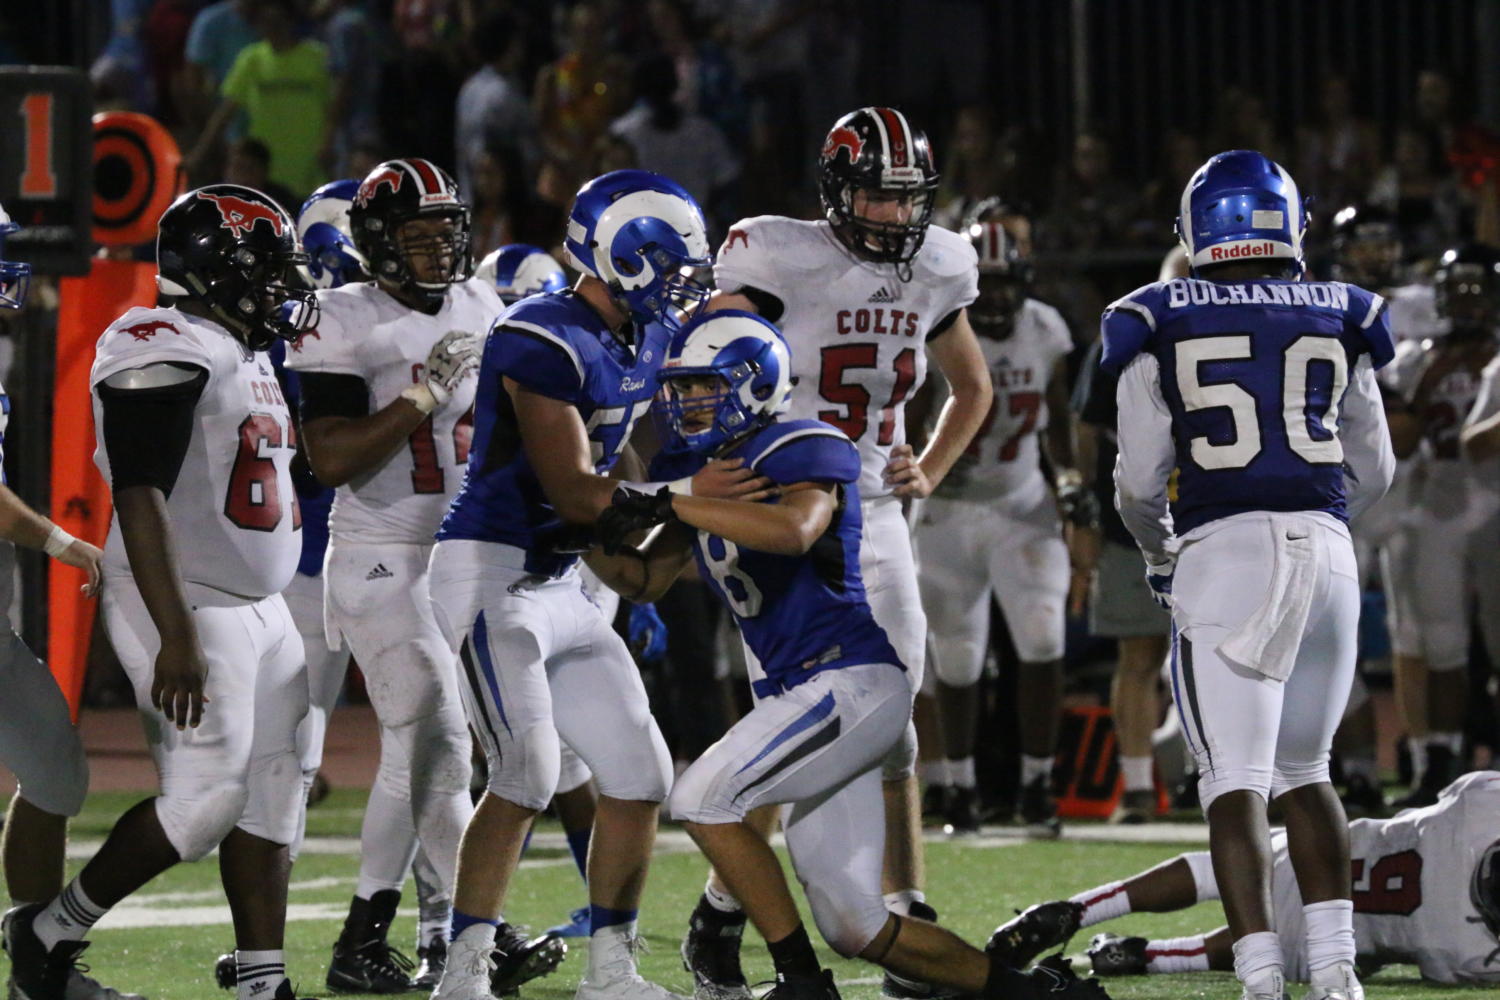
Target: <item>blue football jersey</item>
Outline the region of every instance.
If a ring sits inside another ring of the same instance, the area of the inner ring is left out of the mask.
[[[778,555],[739,547],[724,539],[699,530],[694,551],[702,576],[734,614],[746,643],[765,676],[755,681],[756,694],[764,697],[801,683],[819,671],[863,664],[888,663],[904,667],[869,608],[859,568],[862,521],[858,487],[861,466],[858,449],[842,431],[815,419],[771,423],[724,454],[723,458],[742,458],[751,469],[781,485],[808,481],[839,484],[839,503],[829,527],[808,552],[800,556]],[[674,479],[694,472],[705,464],[704,456],[670,451],[659,456],[652,466],[652,479]]]
[[[656,374],[664,359],[671,334],[659,324],[636,326],[633,345],[623,343],[585,301],[568,290],[525,298],[497,318],[485,342],[476,390],[472,445],[464,479],[436,535],[440,539],[466,539],[502,543],[526,550],[526,571],[556,577],[576,562],[577,529],[563,523],[548,500],[524,452],[514,408],[501,380],[508,377],[533,392],[574,405],[587,428],[594,471],[604,475],[614,466],[638,418],[649,410],[657,389]]]
[[[316,479],[305,461],[293,463],[292,474],[301,516],[302,532],[302,547],[297,572],[307,576],[317,576],[321,574],[329,539],[329,519],[336,490],[324,486]],[[300,378],[295,371],[285,368],[286,342],[278,340],[269,351],[274,368],[280,381],[287,404],[292,414],[300,413]]]
[[[1176,495],[1170,506],[1177,536],[1211,520],[1248,511],[1324,511],[1346,520],[1343,450],[1337,434],[1341,402],[1359,359],[1367,354],[1376,369],[1390,360],[1395,348],[1383,298],[1342,282],[1300,282],[1269,278],[1227,283],[1180,277],[1148,285],[1111,304],[1102,317],[1103,367],[1117,376],[1141,353],[1153,355],[1159,363],[1161,390],[1171,414],[1177,465]]]

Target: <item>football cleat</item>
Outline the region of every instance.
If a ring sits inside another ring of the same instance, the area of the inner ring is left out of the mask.
[[[234,991],[237,987],[237,970],[235,954],[231,952],[219,956],[215,963],[214,974],[216,985],[222,989]]]
[[[1283,973],[1278,969],[1264,970],[1256,975],[1255,982],[1243,983],[1241,1000],[1289,1000],[1285,985]]]
[[[445,967],[437,987],[431,995],[431,1000],[492,1000],[491,976],[495,968],[493,942],[485,925],[477,925],[467,929],[448,944]]]
[[[938,822],[942,820],[945,816],[948,787],[935,784],[929,784],[924,791],[921,800],[921,814],[924,821]]]
[[[1109,818],[1109,823],[1120,825],[1138,825],[1148,823],[1154,818],[1156,810],[1156,797],[1153,790],[1133,790],[1124,792],[1120,803]]]
[[[1354,966],[1347,963],[1339,963],[1334,966],[1318,970],[1312,976],[1313,980],[1304,996],[1303,1000],[1364,1000],[1364,992]]]
[[[34,932],[34,921],[46,904],[37,903],[15,908],[5,914],[3,940],[4,948],[11,961],[11,974],[7,984],[9,1000],[65,1000],[67,980],[77,965],[77,957],[88,946],[87,941],[60,942],[49,951]]]
[[[1067,900],[1058,900],[1033,905],[994,931],[985,947],[985,951],[993,958],[1013,968],[1025,968],[1040,955],[1053,948],[1063,947],[1079,929],[1084,910],[1083,905]]]
[[[886,970],[882,984],[882,996],[891,1000],[938,1000],[956,995],[955,990],[922,981],[910,979]],[[908,910],[912,917],[935,923],[938,919],[937,911],[926,902],[912,902]]]
[[[544,935],[528,939],[525,929],[503,922],[497,928],[493,953],[494,969],[491,975],[492,992],[498,996],[514,993],[525,983],[553,972],[563,960],[567,952],[567,944],[554,936]]]
[[[686,1000],[662,986],[644,979],[637,970],[634,955],[641,945],[640,939],[636,938],[597,968],[590,968],[581,981],[575,995],[575,1000]]]
[[[586,905],[576,909],[570,913],[568,921],[548,929],[546,933],[551,936],[564,939],[573,938],[589,938],[591,931],[591,907]]]
[[[75,963],[70,970],[64,988],[64,1000],[145,1000],[140,995],[122,992],[103,985],[86,974],[88,970],[87,966]],[[0,920],[0,943],[9,953],[9,926],[11,917],[15,910],[10,910]]]
[[[326,987],[334,993],[357,993],[392,994],[409,992],[416,988],[411,976],[416,964],[382,938],[377,938],[353,947],[335,945],[326,978]]]
[[[1138,975],[1146,973],[1149,960],[1146,953],[1147,939],[1140,937],[1129,937],[1102,932],[1093,937],[1086,953],[1092,964],[1094,975],[1107,976]]]
[[[289,979],[283,979],[273,995],[273,1000],[299,1000],[296,989]]]
[[[1057,811],[1057,805],[1050,788],[1050,777],[1042,774],[1023,788],[1020,806],[1021,819],[1031,835],[1046,838],[1055,838],[1061,835],[1061,826]]]
[[[784,976],[778,974],[772,988],[762,996],[761,1000],[840,1000],[840,995],[837,989],[832,972],[825,969],[815,976]]]
[[[954,787],[950,791],[944,813],[944,832],[951,836],[960,836],[978,834],[980,827],[978,812],[978,798],[976,788]]]
[[[418,965],[412,977],[413,987],[429,991],[435,989],[441,980],[446,963],[448,948],[446,940],[440,936],[432,938],[425,947],[417,947]]]
[[[700,900],[690,920],[690,928],[681,945],[681,955],[684,968],[694,976],[694,1000],[750,1000],[751,994],[740,964],[740,946],[747,919],[743,911],[731,914],[719,912]]]

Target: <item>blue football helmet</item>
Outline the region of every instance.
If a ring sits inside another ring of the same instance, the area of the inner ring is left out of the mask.
[[[1212,157],[1193,175],[1183,192],[1175,230],[1194,271],[1203,266],[1249,259],[1270,258],[1286,260],[1300,272],[1304,271],[1303,240],[1308,216],[1294,179],[1284,168],[1259,152],[1235,149]]]
[[[507,306],[529,295],[559,291],[567,286],[566,277],[561,266],[542,248],[527,244],[510,244],[494,250],[483,259],[475,270],[475,277],[493,282],[502,300]]]
[[[356,248],[352,239],[349,215],[350,206],[360,186],[359,179],[344,179],[325,184],[314,191],[301,208],[297,222],[299,235],[310,260],[307,268],[314,288],[335,288],[347,283],[371,280],[366,259]]]
[[[779,329],[758,314],[739,310],[722,310],[709,313],[699,312],[675,333],[657,378],[663,387],[662,404],[671,430],[692,452],[711,454],[726,443],[770,421],[786,410],[791,388],[791,366],[789,350]],[[718,377],[722,383],[720,393],[683,401],[674,382],[685,377]],[[688,425],[702,422],[700,411],[712,408],[712,423],[694,431]]]
[[[675,331],[678,325],[675,309],[688,310],[707,299],[710,291],[683,271],[688,268],[707,267],[711,262],[703,213],[689,193],[676,183],[651,171],[615,170],[587,182],[578,193],[568,219],[565,251],[570,264],[605,283],[622,307],[638,322],[659,322]]]
[[[24,305],[32,272],[31,264],[4,260],[3,250],[5,238],[22,228],[12,221],[4,209],[0,206],[0,308],[19,309]]]

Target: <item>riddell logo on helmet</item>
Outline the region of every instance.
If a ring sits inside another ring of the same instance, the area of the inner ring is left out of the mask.
[[[278,237],[283,234],[283,220],[280,212],[268,205],[231,195],[217,195],[204,191],[199,191],[198,198],[215,202],[222,216],[221,228],[230,230],[236,238],[241,238],[251,231],[258,222],[266,221]]]
[[[1224,246],[1215,246],[1210,249],[1210,260],[1215,261],[1274,256],[1276,245],[1271,242],[1256,242],[1254,243],[1237,243]]]
[[[381,185],[389,185],[392,194],[399,192],[404,175],[398,170],[393,168],[386,168],[366,179],[361,185],[355,197],[355,203],[362,207],[367,206],[370,200],[375,197]]]
[[[834,128],[828,136],[821,154],[826,158],[834,158],[840,148],[848,151],[850,164],[855,163],[861,154],[864,146],[864,141],[856,131],[848,127],[840,126]]]

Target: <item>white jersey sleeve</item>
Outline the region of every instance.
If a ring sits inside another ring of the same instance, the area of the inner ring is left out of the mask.
[[[1410,339],[1398,341],[1393,359],[1380,373],[1379,381],[1383,388],[1397,395],[1401,400],[1410,403],[1429,360],[1428,347],[1429,341]]]
[[[1123,521],[1144,553],[1155,562],[1167,556],[1167,543],[1170,536],[1168,505],[1168,481],[1176,462],[1171,415],[1163,396],[1157,359],[1149,353],[1141,353],[1129,364],[1121,375],[1117,387],[1118,423],[1118,454],[1115,467],[1116,505]]]
[[[977,252],[967,239],[949,230],[936,226],[929,226],[922,250],[913,265],[914,280],[930,282],[935,291],[934,319],[940,321],[973,303],[978,298],[978,269]]]
[[[317,291],[320,313],[318,327],[302,334],[286,351],[286,367],[294,371],[352,375],[367,379],[367,364],[361,353],[362,335],[367,336],[378,321],[377,310],[368,296],[359,292],[360,285],[348,285],[337,288]]]
[[[1448,322],[1439,316],[1436,309],[1434,287],[1428,284],[1417,283],[1396,288],[1385,296],[1392,332],[1398,343],[1403,340],[1420,340],[1448,333]]]
[[[1500,354],[1485,366],[1481,376],[1481,382],[1475,402],[1466,420],[1466,426],[1474,424],[1487,419],[1500,411],[1500,375]]]
[[[183,314],[171,309],[136,307],[129,310],[106,329],[97,342],[89,384],[95,385],[117,373],[158,363],[173,363],[191,365],[204,369],[212,380],[215,373],[217,351],[205,330],[186,321]]]
[[[1352,521],[1385,496],[1394,476],[1396,462],[1382,402],[1369,355],[1365,354],[1359,357],[1341,405],[1339,437],[1343,444],[1346,472],[1347,512]]]
[[[774,216],[762,216],[739,220],[729,231],[715,258],[714,269],[715,284],[722,291],[733,293],[748,287],[771,293],[786,302],[790,274],[795,274],[797,260],[809,256],[806,252],[806,234],[800,228],[784,225],[790,221]]]

